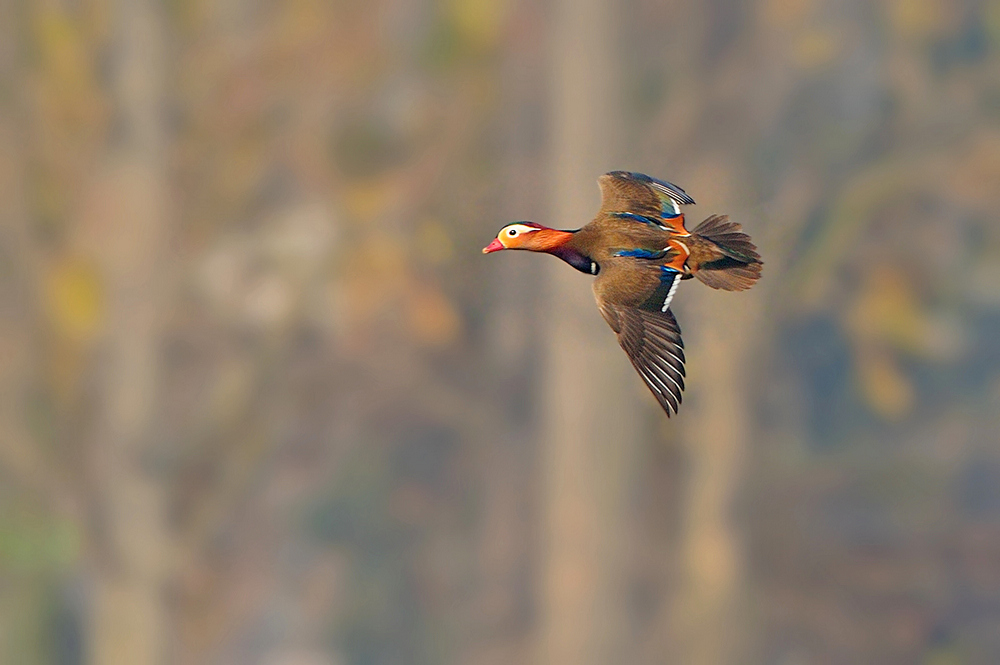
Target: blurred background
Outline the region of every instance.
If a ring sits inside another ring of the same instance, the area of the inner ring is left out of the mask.
[[[996,663],[1000,660],[1000,5],[999,0],[549,0],[218,0],[2,0],[0,24],[0,663],[135,665],[172,663],[289,665],[689,663],[693,664]],[[479,254],[504,223],[522,218],[571,229],[588,222],[600,202],[595,178],[612,169],[636,170],[678,183],[698,201],[688,219],[727,212],[754,237],[766,262],[762,281],[748,293],[723,293],[688,281],[674,302],[689,352],[689,386],[680,416],[667,420],[632,369],[595,308],[587,279],[554,259],[521,253]]]

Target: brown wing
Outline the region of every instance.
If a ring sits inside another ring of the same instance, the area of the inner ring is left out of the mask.
[[[602,194],[601,212],[627,212],[656,218],[663,217],[671,218],[679,214],[679,205],[693,204],[694,200],[681,188],[668,182],[659,180],[642,174],[623,171],[614,171],[601,176],[598,181]]]
[[[598,304],[603,317],[617,334],[619,343],[630,359],[633,365],[669,417],[672,413],[677,413],[682,400],[685,374],[683,344],[679,327],[671,311],[652,311],[619,305],[599,300]]]

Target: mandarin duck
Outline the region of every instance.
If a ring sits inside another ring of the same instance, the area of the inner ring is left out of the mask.
[[[685,360],[681,331],[669,307],[681,281],[694,277],[713,288],[734,291],[746,290],[759,278],[763,264],[754,244],[735,222],[722,215],[711,215],[689,233],[680,206],[695,202],[681,187],[639,173],[613,171],[598,178],[603,202],[594,220],[578,230],[555,230],[526,220],[506,225],[482,252],[486,254],[504,250],[525,250],[552,254],[584,273],[596,276],[593,289],[599,310],[616,335],[630,361],[668,416],[678,411],[684,390]]]

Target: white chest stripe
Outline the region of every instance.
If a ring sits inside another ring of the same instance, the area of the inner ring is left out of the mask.
[[[666,312],[681,282],[680,273],[676,274],[662,306],[661,312]]]

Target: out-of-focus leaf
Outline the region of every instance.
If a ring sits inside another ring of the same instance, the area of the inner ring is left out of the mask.
[[[383,178],[366,180],[350,184],[345,188],[342,198],[342,202],[349,216],[363,221],[369,221],[378,217],[393,199],[392,190],[393,186],[390,180]]]
[[[972,301],[978,304],[993,307],[1000,307],[1000,291],[997,287],[1000,282],[1000,256],[995,256],[990,260],[981,262],[971,270],[965,288],[966,292]]]
[[[67,521],[55,521],[39,515],[7,514],[0,517],[0,565],[5,569],[25,572],[30,571],[58,569],[71,565],[80,552],[80,535],[74,525]]]
[[[74,88],[86,85],[90,78],[89,64],[93,61],[88,56],[86,45],[77,23],[64,13],[53,9],[44,9],[39,12],[35,20],[35,36],[44,69],[61,85]]]
[[[408,283],[410,277],[407,265],[407,255],[405,245],[396,235],[380,234],[354,249],[344,267],[342,295],[344,323],[348,328],[364,333],[386,312],[403,307],[403,300],[412,288]]]
[[[431,346],[445,346],[457,337],[461,329],[461,320],[455,308],[445,296],[438,290],[425,286],[421,288],[415,288],[413,294],[408,300],[408,318],[412,332],[421,343]]]
[[[955,195],[968,204],[981,206],[984,210],[995,211],[998,199],[998,190],[996,183],[1000,182],[1000,132],[990,129],[983,129],[970,138],[965,149],[960,151],[946,172],[949,188]]]
[[[963,333],[958,323],[929,311],[921,301],[914,279],[899,268],[882,266],[874,269],[862,280],[860,292],[847,314],[845,323],[855,351],[855,371],[859,379],[862,394],[873,411],[885,419],[896,420],[909,413],[914,401],[914,390],[911,380],[900,366],[901,353],[927,360],[945,360],[953,357],[963,346]]]
[[[1000,0],[989,0],[984,8],[984,24],[987,30],[991,40],[995,43],[1000,43]]]
[[[312,42],[321,37],[325,28],[333,19],[330,15],[330,3],[319,0],[295,0],[291,2],[285,2],[280,5],[281,12],[274,28],[277,39],[281,42],[291,45],[299,45]]]
[[[417,239],[419,255],[432,263],[441,264],[451,259],[454,253],[454,244],[446,228],[439,222],[431,220],[421,225]]]
[[[954,13],[943,0],[896,0],[889,4],[889,13],[890,25],[896,33],[906,38],[925,38],[931,36],[948,24],[949,20],[949,15]]]
[[[945,360],[954,356],[962,346],[962,332],[957,322],[931,311],[920,299],[914,279],[898,268],[883,266],[874,270],[863,280],[860,293],[847,315],[846,323],[852,338],[857,344],[878,344],[926,360]]]
[[[956,644],[949,644],[931,649],[926,655],[924,659],[924,665],[963,665],[969,661],[967,657]]]
[[[767,0],[762,3],[764,19],[768,25],[787,29],[801,24],[810,13],[815,3],[814,0]]]
[[[870,408],[882,418],[895,421],[906,415],[912,407],[914,400],[914,392],[911,382],[903,372],[892,355],[886,351],[875,348],[865,348],[856,357],[856,370],[860,385],[861,392]]]
[[[407,155],[407,146],[404,138],[389,123],[378,117],[359,117],[346,122],[335,135],[331,143],[331,154],[334,162],[341,172],[351,178],[370,178],[378,176],[404,160]]]
[[[97,79],[94,35],[88,33],[94,26],[50,5],[46,5],[33,15],[33,45],[36,56],[37,82],[34,111],[44,118],[50,132],[44,151],[56,167],[65,167],[67,154],[71,155],[78,146],[72,144],[79,140],[92,142],[100,135],[107,117],[107,103]]]
[[[45,169],[37,169],[31,176],[30,181],[31,185],[29,205],[37,220],[39,231],[46,233],[58,232],[65,223],[65,214],[69,199],[63,183],[55,172]]]
[[[795,285],[802,303],[811,308],[821,308],[829,292],[830,283],[836,274],[835,268],[843,258],[850,255],[851,247],[876,220],[879,207],[896,198],[920,191],[922,182],[928,179],[926,164],[901,159],[896,161],[885,161],[856,176],[845,188],[816,237],[792,271],[791,283]]]
[[[96,267],[90,263],[77,257],[67,257],[55,262],[46,277],[44,300],[52,325],[60,336],[79,343],[85,343],[96,337],[101,331],[105,317],[103,288]]]
[[[900,270],[884,267],[877,269],[862,282],[861,291],[847,317],[848,328],[855,340],[861,342],[882,342],[913,353],[922,353],[924,346],[923,324],[924,320],[912,284]]]
[[[804,69],[812,69],[827,64],[837,55],[840,46],[833,32],[822,30],[809,30],[796,39],[794,45],[794,52],[795,62]]]
[[[288,280],[278,270],[271,270],[251,282],[247,287],[243,304],[243,311],[250,323],[267,328],[273,328],[287,324],[293,311],[295,295]]]
[[[492,48],[497,42],[509,10],[509,3],[505,0],[450,0],[448,7],[449,17],[463,41],[475,47],[483,49]]]

